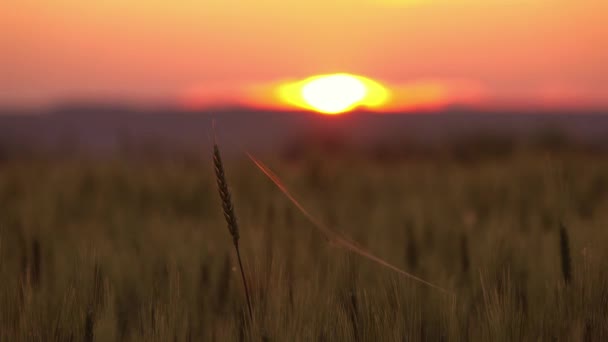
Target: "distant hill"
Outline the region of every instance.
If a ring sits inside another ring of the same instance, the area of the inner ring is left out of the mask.
[[[175,148],[202,149],[209,145],[212,121],[216,122],[217,133],[224,142],[224,149],[230,152],[242,147],[258,152],[274,152],[296,141],[303,141],[314,136],[332,137],[349,144],[399,143],[405,141],[423,144],[445,144],[451,141],[477,135],[508,137],[514,139],[526,139],[545,132],[558,133],[569,140],[586,143],[603,144],[608,141],[608,112],[496,112],[483,112],[461,109],[430,113],[383,114],[358,112],[332,117],[302,112],[283,112],[261,111],[235,108],[218,110],[211,112],[191,112],[167,108],[152,110],[139,110],[119,106],[66,106],[47,111],[31,112],[0,111],[0,144],[19,148],[52,150],[75,149],[87,153],[110,153],[122,149],[148,147],[162,148],[170,150]]]

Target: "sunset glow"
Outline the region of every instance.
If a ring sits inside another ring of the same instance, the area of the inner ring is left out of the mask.
[[[386,102],[389,96],[388,90],[377,82],[364,77],[343,73],[314,76],[300,81],[292,82],[280,85],[277,90],[280,98],[284,103],[291,105],[296,108],[302,108],[311,110],[326,114],[337,114],[349,111],[357,107],[362,106],[369,108],[379,107]]]
[[[297,108],[327,112],[339,112],[361,107],[380,111],[448,103],[454,99],[467,104],[471,98],[490,107],[510,105],[539,106],[608,107],[608,50],[604,41],[608,33],[608,1],[531,0],[358,0],[260,1],[220,0],[172,2],[157,0],[117,0],[95,1],[53,0],[21,0],[0,2],[0,76],[0,106],[51,105],[73,100],[120,101],[146,104],[183,102],[197,108],[209,105],[260,106],[276,109]],[[302,92],[305,77],[343,72],[366,76],[361,81],[367,90],[362,100],[360,91],[338,87],[349,94],[321,91],[323,99],[319,97],[317,82],[311,85],[312,98],[306,100]]]

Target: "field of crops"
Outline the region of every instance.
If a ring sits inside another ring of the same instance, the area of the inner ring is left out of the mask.
[[[292,161],[261,157],[316,220],[352,241],[361,249],[435,286],[409,278],[368,257],[360,256],[325,235],[261,171],[243,157],[226,157],[224,165],[240,230],[239,244],[254,313],[251,319],[231,236],[226,226],[211,159],[174,157],[129,159],[33,158],[5,160],[0,166],[0,341],[419,341],[608,341],[608,160],[602,154],[521,150],[498,157],[468,160],[430,156],[385,161],[314,154]]]

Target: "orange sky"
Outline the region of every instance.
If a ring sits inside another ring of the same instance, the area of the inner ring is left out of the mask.
[[[20,0],[0,2],[0,105],[45,105],[67,100],[115,100],[149,103],[198,99],[202,103],[239,103],[253,105],[277,105],[268,90],[278,83],[324,73],[349,72],[377,80],[391,89],[399,89],[397,101],[405,106],[416,99],[407,95],[437,89],[446,102],[471,102],[492,105],[531,105],[608,106],[608,0],[375,0],[318,0],[296,1],[274,0],[162,0]]]

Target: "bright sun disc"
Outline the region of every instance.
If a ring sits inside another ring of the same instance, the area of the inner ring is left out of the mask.
[[[388,96],[388,92],[383,86],[376,82],[367,78],[343,73],[335,74],[314,76],[301,81],[282,85],[278,90],[280,96],[285,102],[298,107],[309,109],[326,114],[337,114],[349,111],[359,106],[375,107],[385,103]]]
[[[302,96],[307,103],[321,112],[332,114],[343,112],[350,108],[365,97],[367,90],[364,84],[356,78],[342,74],[319,77],[307,83],[301,88]]]

